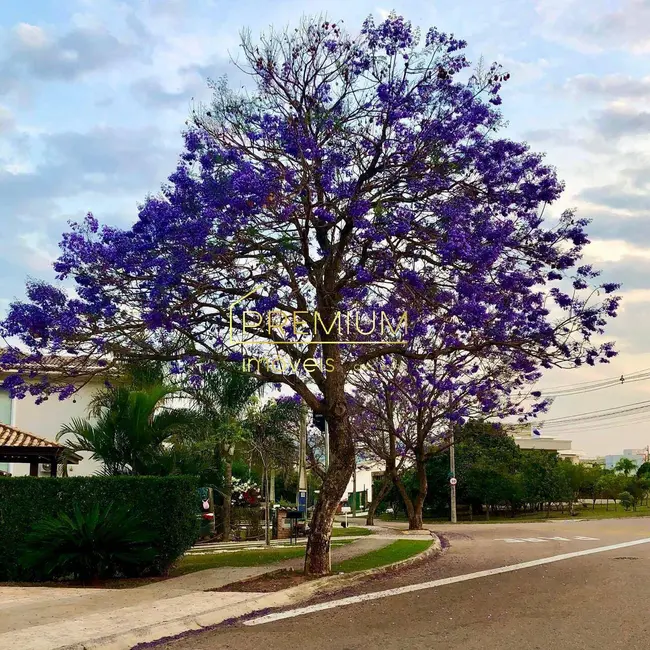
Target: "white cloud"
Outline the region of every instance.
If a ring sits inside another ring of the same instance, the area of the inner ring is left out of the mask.
[[[526,61],[518,60],[502,54],[496,55],[496,61],[502,65],[504,70],[512,75],[508,85],[516,85],[529,83],[538,80],[544,76],[547,70],[551,67],[551,63],[547,60],[543,58],[532,61]]]
[[[0,106],[0,134],[13,130],[15,123],[14,117],[11,111],[7,108],[1,105]]]
[[[41,272],[50,271],[52,264],[56,258],[55,250],[57,250],[41,232],[28,232],[19,236],[20,243],[24,250],[24,262],[28,269]]]
[[[603,240],[595,239],[585,248],[585,258],[598,262],[619,262],[626,258],[650,259],[650,248],[642,248],[623,240]]]
[[[650,98],[650,76],[638,78],[623,74],[614,74],[599,76],[592,74],[581,74],[570,78],[564,83],[564,89],[576,95],[590,95],[612,100],[631,99],[641,99]]]
[[[30,48],[38,49],[43,47],[47,44],[48,40],[44,30],[40,27],[26,23],[20,23],[14,27],[14,32],[20,44]]]
[[[650,289],[636,289],[630,291],[621,293],[623,300],[622,304],[623,308],[630,304],[646,303],[650,303]]]
[[[605,0],[537,0],[535,9],[540,19],[537,31],[548,39],[587,53],[601,52],[608,50],[621,50],[639,54],[650,52],[650,2],[646,0],[622,0],[613,7]]]

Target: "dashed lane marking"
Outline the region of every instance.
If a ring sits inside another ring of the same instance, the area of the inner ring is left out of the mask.
[[[543,537],[521,538],[498,538],[494,541],[503,541],[507,543],[537,543],[549,541],[561,541],[568,542],[576,540],[583,541],[599,541],[599,538],[588,537],[584,536],[575,536],[571,538],[556,536],[554,537]]]

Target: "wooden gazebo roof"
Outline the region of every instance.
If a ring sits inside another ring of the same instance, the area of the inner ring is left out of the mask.
[[[51,464],[54,468],[58,464],[65,461],[69,464],[78,464],[82,457],[60,444],[21,430],[5,424],[0,424],[0,462],[37,464],[42,463]]]

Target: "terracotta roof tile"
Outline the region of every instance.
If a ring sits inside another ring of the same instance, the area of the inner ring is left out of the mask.
[[[45,439],[4,424],[0,424],[0,446],[44,448],[57,448],[61,449],[64,447],[55,442]]]

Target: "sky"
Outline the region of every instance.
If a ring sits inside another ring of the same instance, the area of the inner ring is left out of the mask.
[[[585,261],[603,270],[602,280],[623,283],[621,315],[609,326],[607,339],[616,341],[620,355],[609,365],[548,373],[539,385],[543,388],[611,378],[650,368],[650,345],[647,334],[650,317],[650,37],[650,0],[393,0],[390,5],[364,0],[273,0],[26,0],[15,2],[0,1],[0,213],[3,235],[1,241],[0,317],[12,300],[23,297],[25,278],[52,279],[51,263],[57,256],[59,239],[69,223],[92,211],[102,222],[126,228],[137,217],[137,205],[150,193],[155,193],[173,170],[182,145],[181,134],[193,104],[210,100],[207,79],[227,74],[232,86],[247,83],[236,65],[240,30],[249,28],[254,36],[269,28],[295,24],[303,14],[324,14],[355,32],[370,13],[379,19],[394,10],[425,30],[434,25],[468,41],[469,60],[499,61],[512,77],[504,87],[502,109],[508,124],[505,134],[545,153],[567,185],[562,200],[554,209],[576,208],[581,216],[592,219]],[[650,444],[649,420],[638,418],[556,430],[589,455],[613,453]],[[555,418],[650,400],[650,380],[556,399],[546,417]]]

